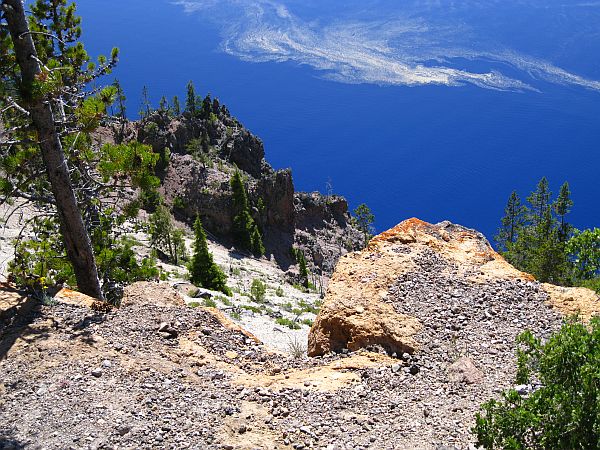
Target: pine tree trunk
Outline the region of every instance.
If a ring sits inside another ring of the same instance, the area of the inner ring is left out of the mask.
[[[21,0],[2,0],[2,6],[11,36],[17,61],[21,70],[22,88],[26,97],[26,108],[30,113],[34,128],[37,130],[43,160],[53,192],[60,223],[60,229],[69,259],[73,266],[79,290],[83,293],[99,299],[103,299],[91,242],[82,218],[71,182],[65,157],[60,139],[56,130],[51,104],[43,98],[31,98],[31,88],[35,78],[41,71],[35,47],[32,39]]]

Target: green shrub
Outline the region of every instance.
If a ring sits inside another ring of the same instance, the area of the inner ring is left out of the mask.
[[[296,330],[301,328],[301,326],[296,322],[287,318],[277,318],[275,322],[280,325],[282,325],[287,327],[291,329],[295,329]]]
[[[231,300],[227,297],[223,296],[218,296],[217,295],[216,300],[218,300],[226,306],[231,306],[232,304]]]
[[[304,300],[300,300],[298,303],[299,307],[302,308],[303,313],[304,312],[308,312],[317,315],[319,312],[319,308],[320,307],[314,306]]]
[[[281,306],[283,310],[287,312],[291,312],[293,308],[293,305],[289,302],[287,302],[281,305]]]
[[[600,449],[600,318],[593,318],[588,327],[576,318],[566,320],[560,331],[554,334],[544,343],[528,331],[521,334],[517,340],[519,347],[517,351],[518,362],[517,383],[522,384],[538,383],[538,388],[528,396],[522,396],[514,390],[504,392],[500,401],[491,400],[482,405],[482,411],[476,415],[476,424],[472,431],[477,437],[478,445],[488,449]]]
[[[29,240],[19,240],[15,246],[15,255],[8,268],[12,278],[18,286],[36,289],[41,285],[50,286],[61,283],[66,283],[71,286],[75,286],[76,282],[73,269],[66,255],[63,243],[56,231],[58,225],[55,218],[38,217],[33,220],[32,229],[33,237]],[[138,242],[125,236],[117,237],[115,218],[109,212],[101,214],[98,225],[91,234],[98,272],[105,296],[111,303],[118,304],[122,293],[119,287],[137,281],[154,279],[160,275],[154,258],[137,258],[133,248]]]
[[[176,196],[173,201],[173,208],[175,209],[184,210],[186,206],[185,202],[183,198],[179,196]]]
[[[587,288],[596,291],[599,295],[600,293],[600,277],[589,280],[585,280],[580,282],[580,285]]]
[[[241,308],[251,312],[259,314],[262,313],[262,308],[260,307],[255,306],[251,305],[242,305]]]
[[[265,299],[266,289],[266,284],[259,279],[255,279],[252,281],[251,290],[250,288],[251,297],[255,302],[259,303],[263,303]]]
[[[312,320],[308,319],[304,319],[303,321],[302,319],[302,324],[306,325],[310,327],[312,327],[314,323]]]
[[[284,295],[284,291],[282,287],[280,285],[276,290],[275,292],[276,296],[281,297],[285,296]]]
[[[216,301],[211,298],[205,298],[207,299],[203,299],[203,306],[207,307],[216,308]]]

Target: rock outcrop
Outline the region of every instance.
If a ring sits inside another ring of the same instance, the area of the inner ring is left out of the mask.
[[[217,104],[213,106],[210,117],[192,117],[188,112],[174,118],[164,111],[155,111],[141,121],[127,126],[127,137],[151,146],[161,157],[159,172],[162,183],[161,192],[178,217],[191,223],[199,213],[206,229],[215,237],[228,244],[231,237],[233,214],[232,191],[228,183],[235,168],[243,171],[253,216],[262,229],[267,253],[273,255],[283,268],[295,263],[290,257],[290,247],[295,246],[303,250],[315,273],[329,275],[342,254],[364,247],[364,237],[352,224],[346,200],[341,196],[295,192],[291,170],[275,170],[266,162],[263,143],[232,116],[227,109]]]
[[[586,318],[600,310],[600,300],[594,292],[581,288],[562,288],[537,283],[532,276],[517,270],[496,253],[482,234],[470,229],[447,222],[434,225],[415,219],[410,219],[374,238],[365,250],[347,255],[341,259],[330,282],[324,304],[310,333],[308,350],[310,355],[319,355],[346,348],[350,350],[377,345],[392,353],[412,353],[428,343],[427,330],[448,331],[437,335],[451,340],[453,334],[472,327],[477,328],[479,321],[494,322],[498,316],[496,309],[511,310],[517,315],[506,319],[526,326],[538,324],[524,316],[526,309],[550,307],[564,314],[572,314],[580,310]],[[424,314],[428,307],[432,309],[430,315]]]

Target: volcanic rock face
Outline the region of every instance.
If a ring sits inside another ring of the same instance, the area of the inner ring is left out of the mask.
[[[252,215],[264,233],[263,239],[268,254],[272,254],[283,268],[295,264],[290,255],[290,248],[294,246],[302,250],[316,275],[331,274],[340,255],[363,247],[364,237],[351,221],[346,200],[341,196],[295,192],[291,170],[274,170],[264,159],[265,153],[262,141],[247,130],[223,107],[213,107],[211,119],[192,117],[188,112],[174,118],[165,112],[156,111],[141,121],[128,125],[126,137],[151,146],[154,152],[161,154],[167,163],[159,172],[162,184],[160,190],[168,205],[173,207],[178,218],[190,222],[199,214],[207,231],[226,242],[230,242],[234,215],[230,178],[236,168],[242,171],[252,210]],[[110,130],[106,129],[97,134],[97,141],[111,141]]]
[[[421,347],[452,340],[455,344],[463,338],[466,345],[499,341],[512,344],[520,329],[532,329],[544,334],[559,324],[559,316],[548,308],[553,307],[566,314],[582,309],[587,317],[600,309],[598,298],[591,290],[576,288],[558,288],[537,283],[532,276],[517,270],[496,253],[481,233],[448,222],[432,225],[416,219],[410,219],[374,238],[366,250],[347,255],[341,259],[332,278],[324,304],[309,336],[309,355],[318,355],[347,348],[351,350],[377,345],[392,353],[412,353]]]

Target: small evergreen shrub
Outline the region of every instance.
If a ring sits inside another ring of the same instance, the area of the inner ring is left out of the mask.
[[[593,318],[587,326],[575,317],[567,320],[559,331],[543,342],[528,331],[521,334],[517,340],[519,347],[517,354],[518,362],[517,383],[538,386],[530,395],[522,396],[514,390],[504,392],[501,400],[491,400],[482,405],[482,411],[476,415],[476,424],[472,431],[477,437],[477,445],[489,449],[600,449],[600,318]]]
[[[216,301],[211,298],[205,298],[207,299],[203,299],[203,306],[207,307],[216,308],[217,306]]]
[[[266,289],[266,284],[259,279],[254,279],[252,282],[250,293],[251,291],[251,297],[255,302],[259,303],[263,303],[265,299]]]
[[[231,291],[226,284],[227,277],[220,268],[213,260],[212,254],[209,252],[205,234],[200,217],[198,216],[194,224],[195,239],[194,250],[194,254],[188,266],[190,277],[190,281],[194,284],[204,288],[219,291],[230,297]]]
[[[296,322],[287,318],[278,318],[274,321],[278,324],[289,328],[295,330],[301,329],[301,326]]]

